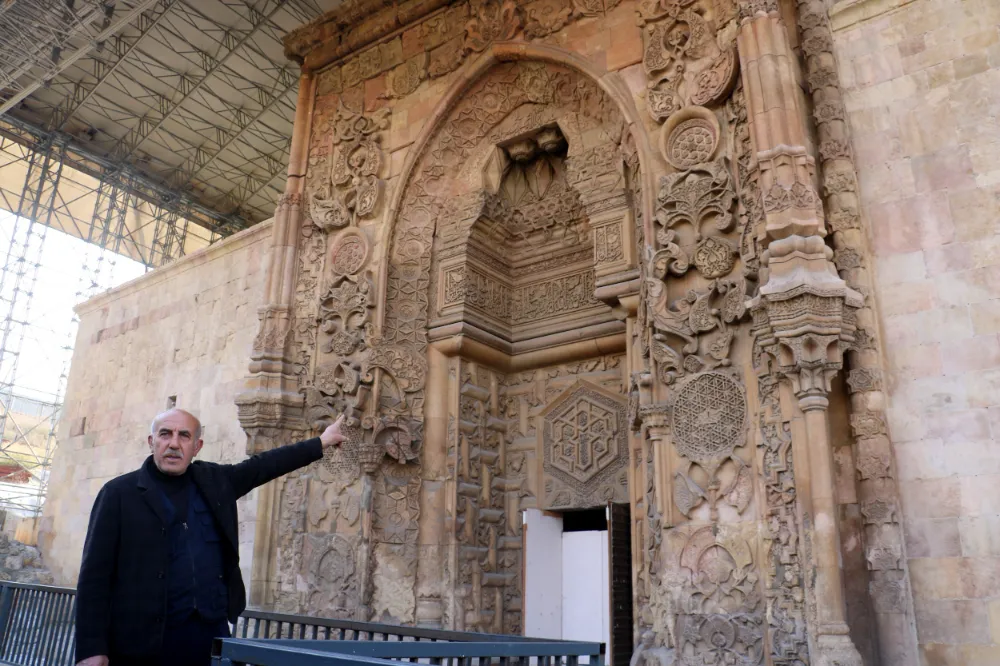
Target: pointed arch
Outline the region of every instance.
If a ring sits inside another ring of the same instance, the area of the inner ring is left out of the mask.
[[[378,271],[378,308],[375,318],[376,325],[381,332],[385,323],[389,270],[397,227],[405,197],[422,158],[436,135],[463,97],[464,93],[497,65],[518,61],[532,61],[564,66],[591,80],[615,103],[634,142],[638,156],[642,181],[642,200],[640,204],[643,216],[644,234],[647,239],[651,237],[655,190],[653,150],[638,109],[626,84],[618,73],[605,71],[576,54],[554,46],[519,42],[495,42],[479,58],[467,64],[445,94],[411,146],[385,214],[386,223],[381,230],[380,239],[386,248],[381,258]]]

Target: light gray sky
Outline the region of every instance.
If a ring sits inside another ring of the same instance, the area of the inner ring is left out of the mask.
[[[27,251],[27,270],[21,282],[14,315],[17,321],[27,321],[14,377],[15,394],[50,402],[60,396],[61,377],[68,368],[77,329],[73,308],[78,302],[145,274],[144,265],[131,259],[97,247],[57,230],[35,225]],[[27,221],[0,210],[0,272],[4,265],[17,266],[16,260],[21,257],[28,228]],[[0,344],[16,277],[14,272],[8,271],[0,288]],[[8,382],[14,367],[8,354],[0,366],[0,380]],[[15,326],[7,342],[8,350],[18,346],[19,327]],[[39,264],[33,287],[31,278],[35,262]],[[29,299],[24,292],[29,289],[32,293]]]

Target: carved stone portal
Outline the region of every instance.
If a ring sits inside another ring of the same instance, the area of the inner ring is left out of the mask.
[[[240,404],[245,423],[302,431],[347,413],[345,448],[276,485],[260,506],[270,537],[254,560],[268,605],[293,612],[346,614],[362,619],[514,634],[524,631],[523,510],[565,510],[631,503],[636,661],[696,665],[818,664],[840,653],[847,630],[840,614],[815,592],[839,590],[834,520],[816,527],[832,508],[816,482],[830,465],[812,452],[827,450],[826,397],[846,347],[864,344],[856,313],[861,297],[836,277],[862,260],[841,251],[836,267],[823,238],[822,202],[813,189],[814,162],[803,146],[763,147],[762,121],[747,106],[765,97],[740,75],[748,24],[728,0],[650,0],[638,3],[647,86],[640,110],[622,82],[555,47],[497,42],[548,38],[582,16],[600,22],[619,2],[538,0],[527,7],[510,0],[453,5],[421,20],[419,37],[404,50],[429,45],[418,61],[401,62],[404,44],[391,36],[346,58],[296,126],[313,128],[281,215],[282,294],[265,311],[252,367],[262,397]],[[425,125],[389,180],[388,139],[398,101],[480,53]],[[853,432],[864,444],[857,462],[864,481],[885,478],[891,463],[882,412],[852,413]],[[897,534],[897,504],[872,497],[858,509],[868,532]],[[868,565],[875,573],[901,570],[898,542],[867,546]],[[855,393],[879,391],[883,377],[873,368],[851,372],[847,383]],[[385,72],[385,93],[361,102],[362,84]],[[811,497],[799,497],[797,483],[812,473]],[[644,112],[657,123],[648,137]]]

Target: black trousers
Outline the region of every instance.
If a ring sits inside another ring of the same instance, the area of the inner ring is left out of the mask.
[[[228,621],[209,621],[196,614],[192,614],[187,619],[167,624],[161,653],[155,656],[142,658],[114,656],[109,657],[109,666],[211,666],[211,648],[213,639],[231,636]]]

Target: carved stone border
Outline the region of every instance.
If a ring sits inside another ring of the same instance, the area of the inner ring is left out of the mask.
[[[849,125],[838,75],[839,67],[834,53],[831,21],[839,14],[838,27],[846,27],[845,17],[856,16],[852,23],[869,17],[872,9],[884,11],[907,4],[908,0],[891,0],[878,2],[852,0],[835,5],[828,20],[823,0],[797,0],[798,23],[805,62],[805,76],[816,122],[824,206],[833,237],[834,261],[847,284],[866,296],[866,304],[857,312],[857,338],[845,361],[855,439],[855,462],[859,476],[858,491],[861,508],[877,506],[901,506],[894,472],[892,445],[886,431],[884,412],[877,407],[886,403],[882,378],[885,371],[878,335],[879,312],[870,299],[874,286],[870,268],[873,256],[861,205]],[[881,522],[865,517],[864,536],[865,553],[871,575],[869,592],[879,629],[879,648],[883,663],[916,663],[917,641],[903,534],[898,516]],[[880,424],[875,430],[856,425],[863,422]],[[888,550],[898,555],[887,559],[880,555]]]

